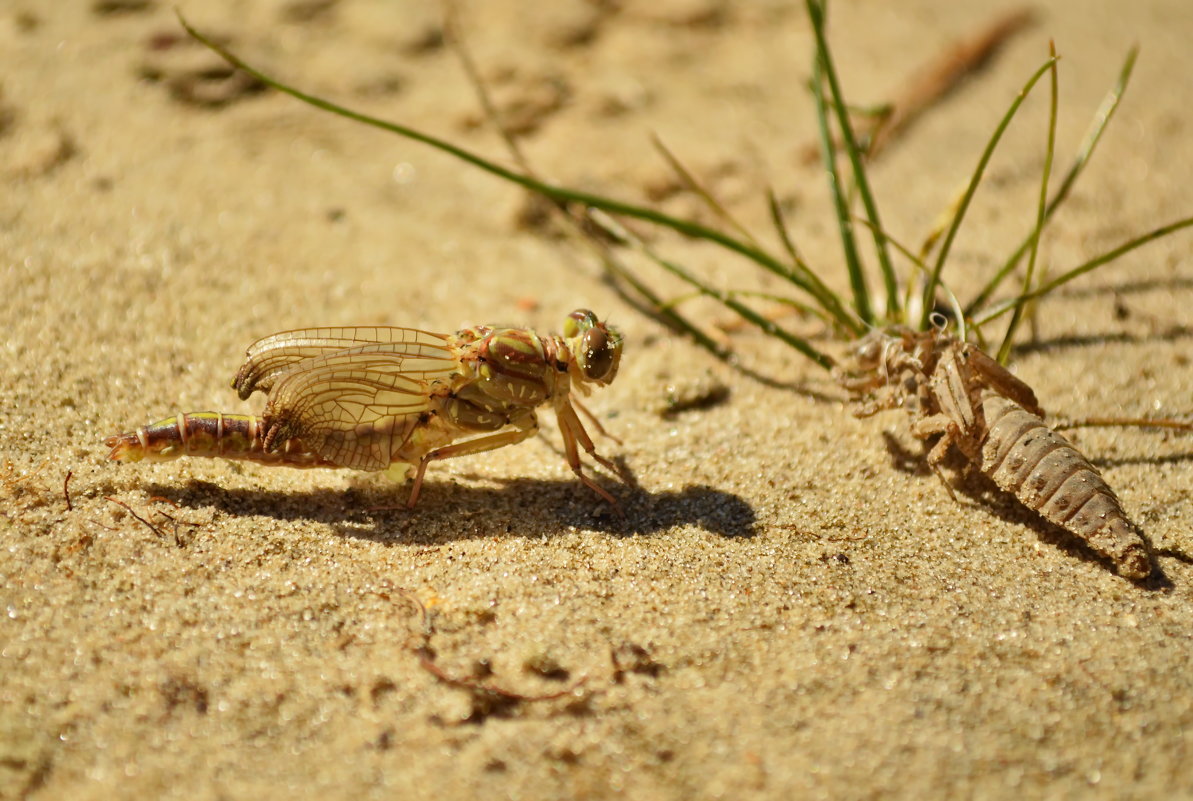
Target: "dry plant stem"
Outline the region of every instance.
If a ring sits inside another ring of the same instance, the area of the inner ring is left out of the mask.
[[[1113,417],[1091,417],[1078,420],[1057,423],[1052,426],[1054,430],[1062,430],[1093,427],[1126,427],[1159,428],[1181,431],[1193,431],[1193,422],[1170,419],[1160,419]]]
[[[144,525],[160,538],[164,538],[163,534],[160,530],[147,520],[139,515],[127,504],[113,497],[106,496],[105,499],[122,507],[130,513],[133,517]]]
[[[977,33],[951,44],[940,54],[909,77],[904,88],[894,100],[880,105],[887,113],[869,115],[857,131],[859,140],[866,143],[862,154],[871,162],[891,143],[901,136],[925,113],[955,90],[973,73],[983,68],[1007,41],[1034,21],[1034,12],[1026,7],[1006,13],[985,24]],[[810,143],[802,149],[804,161],[810,165],[820,158],[820,146]],[[833,142],[833,147],[839,150],[845,146],[838,136]]]
[[[657,134],[652,132],[651,137],[652,144],[687,190],[701,199],[705,204],[721,221],[734,230],[745,240],[755,247],[760,247],[756,239],[695,177],[671,151]]]
[[[1034,21],[1035,14],[1032,9],[1024,7],[1007,12],[987,23],[976,33],[951,45],[943,52],[913,75],[904,89],[890,105],[891,113],[875,122],[862,132],[863,138],[870,140],[865,155],[871,160],[900,135],[921,115],[952,92],[970,75],[984,66],[1007,41]]]
[[[49,465],[49,458],[41,462],[38,466],[31,471],[21,476],[16,476],[16,465],[11,461],[5,459],[4,469],[0,474],[0,483],[6,490],[11,491],[21,484],[31,479],[37,475]]]
[[[587,677],[582,677],[561,690],[553,693],[532,695],[515,692],[493,684],[474,679],[450,675],[436,664],[432,652],[428,646],[417,650],[420,666],[439,680],[449,685],[511,701],[524,702],[539,702],[553,700],[571,695],[587,681]]]
[[[525,694],[512,691],[491,683],[483,682],[477,679],[453,676],[445,671],[436,664],[431,642],[434,630],[428,611],[420,599],[411,592],[397,587],[394,591],[403,599],[415,607],[421,623],[420,628],[419,643],[411,648],[418,658],[420,666],[438,680],[448,685],[508,701],[521,702],[537,702],[553,700],[573,694],[578,688],[587,682],[587,676],[583,676],[562,690],[547,694]],[[391,600],[387,592],[374,593],[385,600]]]
[[[68,512],[73,511],[73,507],[69,491],[69,484],[73,475],[73,471],[68,470],[65,476],[63,484],[63,492],[66,505],[66,509]]]

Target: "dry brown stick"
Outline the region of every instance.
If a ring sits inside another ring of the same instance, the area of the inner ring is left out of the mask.
[[[129,505],[117,499],[110,496],[105,496],[105,499],[122,507],[128,511],[134,518],[143,524],[160,537],[164,538],[163,533],[151,523],[137,514]]]
[[[554,693],[538,695],[530,695],[511,691],[497,685],[483,682],[477,679],[454,676],[448,673],[436,664],[433,650],[430,645],[430,640],[434,630],[426,607],[419,598],[409,591],[396,587],[396,592],[404,599],[415,606],[421,619],[421,643],[412,649],[418,657],[420,666],[434,677],[446,684],[473,692],[486,694],[506,701],[525,702],[535,702],[552,700],[567,696],[587,681],[587,676],[582,677],[562,690]],[[385,600],[390,600],[388,593],[382,592],[374,593]]]
[[[867,155],[872,159],[887,144],[904,131],[912,121],[956,88],[969,75],[984,66],[1003,44],[1033,21],[1034,13],[1031,9],[1024,7],[1003,14],[985,26],[976,34],[954,44],[932,62],[916,72],[903,92],[893,103],[892,113],[878,121],[867,134],[871,137]]]
[[[582,677],[562,690],[554,693],[538,695],[529,695],[511,691],[496,685],[469,678],[454,676],[447,673],[435,663],[433,655],[426,646],[416,650],[420,662],[420,666],[444,683],[474,692],[493,696],[505,700],[523,702],[536,702],[552,700],[567,696],[587,681],[587,677]]]
[[[1193,422],[1170,419],[1159,419],[1112,417],[1092,417],[1072,421],[1057,423],[1052,426],[1054,430],[1058,430],[1091,427],[1149,427],[1164,428],[1182,431],[1193,431]]]
[[[63,491],[68,512],[73,511],[73,507],[70,496],[69,489],[69,484],[74,471],[68,470],[64,479],[63,486]]]
[[[1023,7],[1003,14],[986,24],[975,34],[955,42],[932,60],[912,74],[901,93],[887,105],[889,113],[875,117],[858,128],[859,139],[867,142],[865,154],[868,159],[874,159],[882,149],[903,133],[917,118],[959,86],[966,77],[984,66],[1003,44],[1033,21],[1035,15],[1031,8]],[[804,149],[803,158],[807,164],[819,161],[819,145],[809,145]],[[835,140],[834,147],[839,148],[841,143]]]

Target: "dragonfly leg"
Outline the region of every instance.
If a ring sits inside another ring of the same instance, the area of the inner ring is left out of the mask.
[[[432,461],[486,452],[520,442],[535,434],[538,429],[537,419],[531,413],[528,420],[522,421],[519,428],[477,438],[453,445],[445,446],[432,450],[422,457],[407,504],[407,508],[413,508],[417,502],[427,466]]]
[[[584,428],[571,403],[564,403],[557,406],[556,412],[564,442],[567,462],[582,483],[610,503],[621,517],[625,515],[619,503],[615,498],[582,472],[582,466],[577,446],[577,441],[590,456],[624,482],[620,473],[613,463],[596,452],[594,444]]]
[[[600,435],[612,440],[619,445],[624,444],[619,438],[609,433],[603,426],[597,417],[584,405],[578,399],[574,397],[569,400],[577,409],[587,417],[594,426]]]

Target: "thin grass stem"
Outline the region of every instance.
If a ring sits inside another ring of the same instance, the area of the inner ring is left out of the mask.
[[[783,263],[768,253],[716,230],[692,221],[674,217],[653,209],[602,196],[551,184],[507,168],[451,143],[409,127],[370,116],[303,92],[261,72],[192,27],[179,15],[180,23],[191,36],[218,54],[230,64],[269,86],[302,102],[330,113],[422,143],[451,155],[484,171],[538,193],[554,201],[572,202],[610,213],[647,221],[691,238],[713,242],[754,262],[765,269],[793,283],[809,294],[841,325],[857,335],[865,329],[840,303],[833,293],[826,294],[786,268]]]
[[[827,110],[821,60],[818,52],[814,64],[812,85],[823,161],[834,205],[845,263],[854,299],[854,308],[864,327],[873,325],[874,320],[864,273],[857,248],[852,219],[842,187]]]
[[[831,55],[825,31],[825,19],[826,5],[824,0],[805,0],[817,44],[817,66],[816,85],[820,85],[821,71],[829,85],[833,101],[831,105],[836,115],[842,144],[850,163],[856,185],[868,218],[873,224],[871,230],[886,294],[886,313],[889,318],[897,318],[900,301],[898,283],[886,244],[878,207],[870,187],[864,163],[864,158],[853,131],[845,100]],[[864,306],[869,311],[870,305],[863,280],[860,284],[866,296]],[[818,114],[821,113],[822,89],[818,91]],[[869,316],[863,315],[863,321],[873,323],[872,311]],[[831,137],[822,147],[832,150]]]
[[[1023,294],[1029,293],[1035,276],[1035,270],[1038,254],[1040,236],[1046,221],[1046,213],[1048,198],[1048,187],[1055,151],[1056,128],[1058,112],[1058,81],[1057,58],[1054,42],[1050,41],[1050,96],[1049,118],[1045,159],[1042,171],[1036,221],[1030,240],[1031,244],[1027,268],[1023,284]],[[996,359],[1004,366],[1008,361],[1014,337],[1021,321],[1027,300],[1015,306]]]
[[[776,337],[812,360],[825,369],[831,370],[835,364],[831,358],[814,347],[805,339],[788,331],[732,297],[733,293],[720,290],[708,284],[680,265],[662,257],[645,243],[637,239],[632,239],[637,250],[668,272],[697,289],[699,293],[716,300],[769,335]],[[605,214],[601,214],[601,222],[614,230],[621,227]]]
[[[939,283],[941,274],[954,240],[987,166],[1003,134],[1030,92],[1045,73],[1051,69],[1056,59],[1051,57],[1046,63],[1036,70],[1020,91],[1003,116],[986,146],[972,175],[968,186],[959,205],[958,210],[947,232],[938,252],[936,262],[924,289],[919,330],[926,330],[934,301],[936,287]]]
[[[991,321],[1013,309],[1017,304],[1045,296],[1072,280],[1117,259],[1135,249],[1180,230],[1193,227],[1193,217],[1187,217],[1159,227],[1147,233],[1129,240],[1121,245],[1056,277],[1047,283],[1025,294],[1002,302],[980,316],[981,325]]]
[[[568,221],[571,230],[585,242],[601,260],[615,290],[629,303],[648,315],[657,316],[666,325],[691,337],[695,343],[721,358],[726,358],[728,354],[723,347],[673,308],[621,263],[607,243],[585,229],[585,222],[599,229],[599,224],[585,213],[582,220],[568,211],[568,203],[552,202],[556,209]],[[525,174],[537,180],[537,175],[516,140],[502,120],[482,78],[456,20],[454,5],[445,1],[445,29],[450,43],[477,94],[483,110],[502,139],[512,157]],[[634,297],[625,287],[638,294]],[[618,285],[618,281],[624,282],[624,286]]]
[[[1091,159],[1094,151],[1107,127],[1116,112],[1130,80],[1139,51],[1137,46],[1130,49],[1114,86],[1103,99],[1083,139],[1073,163],[1058,186],[1048,205],[1045,217],[1047,223],[1067,198],[1073,186]],[[1018,264],[1031,245],[1032,234],[1029,234],[1020,244],[986,285],[966,306],[965,313],[967,317],[975,316],[986,305],[1006,277]]]
[[[656,133],[651,133],[651,143],[683,184],[687,190],[697,195],[705,204],[723,223],[731,228],[744,240],[756,248],[761,248],[754,236],[740,223],[732,215],[671,151]]]

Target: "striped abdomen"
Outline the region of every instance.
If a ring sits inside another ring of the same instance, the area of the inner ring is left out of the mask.
[[[1030,413],[1014,402],[997,394],[986,392],[981,401],[987,432],[981,450],[981,470],[1001,488],[1014,494],[1029,508],[1083,540],[1096,552],[1112,561],[1120,574],[1127,578],[1142,579],[1151,573],[1152,567],[1146,545],[1123,511],[1117,497],[1095,468],[1066,438],[1050,429],[1039,416]]]
[[[281,443],[272,452],[263,448],[264,428],[261,417],[213,412],[192,412],[168,418],[130,432],[108,437],[104,443],[112,448],[108,459],[124,462],[173,460],[184,456],[213,457],[303,468],[314,467],[336,467],[336,465],[305,449],[298,439],[290,439]]]

